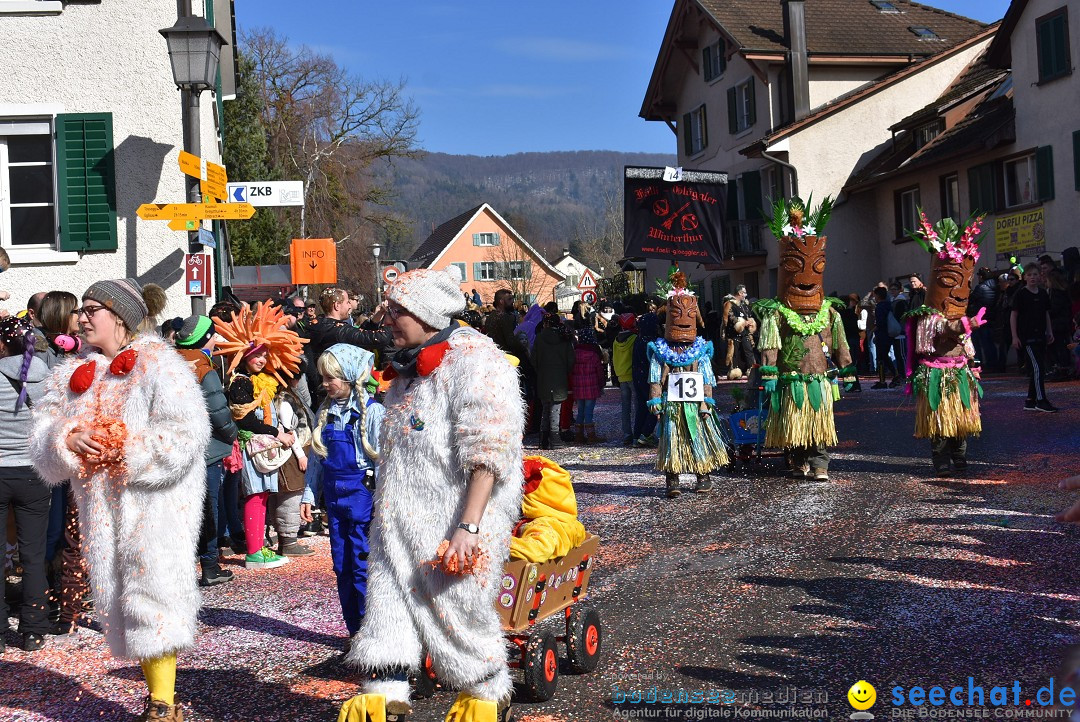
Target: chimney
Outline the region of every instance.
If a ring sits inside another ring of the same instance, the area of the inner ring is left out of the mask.
[[[807,116],[810,112],[807,45],[806,46],[805,0],[781,0],[783,8],[784,35],[789,48],[787,73],[791,107],[794,112],[794,120],[797,121]]]
[[[562,251],[562,257],[564,258],[570,256],[570,250],[568,247],[564,247]]]

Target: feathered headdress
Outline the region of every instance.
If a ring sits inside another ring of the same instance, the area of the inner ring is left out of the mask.
[[[303,357],[303,345],[309,341],[302,338],[294,331],[284,327],[284,311],[268,301],[258,303],[254,311],[248,306],[244,307],[227,322],[214,318],[215,330],[226,340],[217,344],[215,355],[233,355],[227,372],[232,373],[244,357],[259,350],[267,350],[268,358],[265,370],[282,384],[286,384],[286,380],[279,374],[283,370],[294,376],[298,371],[300,362]]]

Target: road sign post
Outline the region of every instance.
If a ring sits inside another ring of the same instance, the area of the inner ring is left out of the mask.
[[[256,207],[271,207],[304,206],[304,185],[303,181],[269,181],[265,182],[233,182],[227,184],[227,203],[249,203]]]
[[[243,203],[186,203],[184,204],[144,204],[138,207],[137,214],[140,219],[147,220],[193,221],[207,219],[213,220],[236,219],[249,219],[255,214],[255,208],[251,204]],[[197,226],[189,230],[197,230]]]
[[[586,290],[581,293],[581,300],[586,303],[590,305],[595,305],[597,301],[597,296],[595,291],[591,290]]]
[[[388,285],[393,283],[399,277],[399,271],[394,265],[388,265],[383,269],[381,274],[383,282]]]
[[[577,288],[583,291],[590,289],[596,289],[598,284],[596,278],[589,269],[585,268],[582,273]]]

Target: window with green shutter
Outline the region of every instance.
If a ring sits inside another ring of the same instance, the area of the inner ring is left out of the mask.
[[[1040,84],[1072,73],[1069,43],[1068,13],[1064,6],[1035,20],[1039,77]]]
[[[762,203],[761,180],[759,171],[749,171],[741,174],[740,179],[743,195],[744,218],[749,221],[756,222],[762,220]]]
[[[56,117],[56,154],[59,218],[59,251],[108,251],[118,249],[112,113],[88,113],[84,114],[61,114]]]
[[[1036,174],[1037,180],[1036,184],[1039,201],[1045,201],[1054,199],[1054,184],[1053,161],[1052,146],[1043,146],[1036,149]]]
[[[1072,134],[1073,144],[1074,178],[1075,189],[1080,192],[1080,129]]]
[[[968,176],[970,213],[994,213],[997,209],[997,197],[995,191],[995,176],[993,162],[971,167],[968,171]]]

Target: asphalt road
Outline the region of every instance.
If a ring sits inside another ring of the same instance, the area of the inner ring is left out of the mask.
[[[581,519],[602,541],[588,601],[601,615],[605,631],[600,669],[586,676],[562,675],[555,698],[545,704],[515,703],[516,719],[531,722],[614,719],[736,719],[754,714],[799,719],[852,714],[846,690],[862,678],[877,688],[876,718],[892,717],[893,688],[964,686],[1008,687],[1019,683],[1019,709],[1054,677],[1058,690],[1076,665],[1067,661],[1078,641],[1080,589],[1076,567],[1080,530],[1053,522],[1053,515],[1072,501],[1055,487],[1060,478],[1080,471],[1080,384],[1053,384],[1050,398],[1064,410],[1055,415],[1021,411],[1027,384],[1011,377],[987,380],[983,435],[969,444],[970,471],[966,479],[932,479],[927,444],[912,439],[912,403],[897,390],[850,394],[837,405],[838,446],[827,483],[788,481],[769,458],[760,467],[718,476],[713,493],[666,499],[649,450],[563,446],[548,455],[574,473]],[[188,720],[333,720],[338,702],[354,692],[358,678],[339,664],[343,637],[325,538],[307,541],[321,553],[270,572],[237,571],[237,581],[206,591],[198,648],[181,656],[177,693],[188,703]],[[98,634],[85,629],[77,636],[30,655],[10,647],[0,662],[0,720],[124,720],[140,709],[142,686],[137,664],[109,658]],[[414,721],[442,720],[454,693],[445,690],[417,703]],[[634,704],[635,695],[696,693],[728,704]],[[618,393],[609,389],[598,410],[600,426],[617,439]]]

